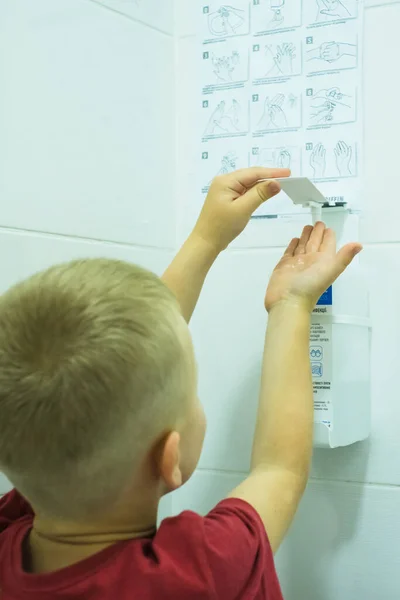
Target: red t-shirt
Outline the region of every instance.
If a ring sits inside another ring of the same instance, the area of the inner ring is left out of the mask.
[[[262,523],[256,511],[246,502],[236,499],[225,499],[204,518],[189,511],[163,521],[154,537],[120,542],[78,563],[58,571],[46,574],[29,574],[22,570],[22,543],[32,527],[33,515],[31,507],[15,490],[0,499],[0,600],[149,600],[154,599],[189,600],[283,600],[275,569],[273,555]]]

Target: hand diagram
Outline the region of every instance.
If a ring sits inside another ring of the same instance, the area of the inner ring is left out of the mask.
[[[282,10],[276,9],[272,9],[274,14],[271,20],[268,24],[268,29],[276,29],[278,28],[283,24],[284,20],[284,16],[281,11]]]
[[[340,176],[350,176],[352,175],[350,166],[351,162],[352,154],[352,147],[347,145],[344,141],[339,141],[334,149],[336,164]]]
[[[231,105],[227,111],[226,102],[222,101],[219,103],[211,115],[204,132],[204,136],[214,135],[214,134],[223,132],[228,133],[232,133],[239,130],[241,124],[240,121],[240,105],[234,98]]]
[[[313,109],[310,115],[311,119],[315,122],[322,123],[330,123],[333,119],[335,106],[336,105],[328,101],[324,100],[319,103],[312,104]]]
[[[222,81],[232,81],[232,74],[235,70],[235,67],[240,63],[240,57],[237,51],[233,51],[231,56],[226,56],[220,57],[212,56],[212,62],[214,69],[213,71],[217,78]]]
[[[215,67],[213,71],[214,74],[219,81],[227,82],[228,81],[232,81],[232,73],[234,69],[229,67],[226,63],[219,62],[215,61],[216,62],[212,61]]]
[[[326,150],[322,143],[318,143],[314,148],[312,152],[310,160],[310,164],[313,170],[315,179],[319,179],[324,177],[325,173],[326,165]]]
[[[238,158],[236,154],[233,152],[229,152],[229,153],[223,156],[221,160],[221,166],[216,176],[226,175],[236,170],[236,166]]]
[[[293,61],[296,57],[296,50],[295,46],[291,43],[284,43],[277,46],[277,52],[274,61],[276,66],[281,73],[285,75],[292,73],[292,69]]]
[[[340,106],[340,111],[343,112],[343,106],[345,111],[350,108],[350,105],[345,103],[345,99],[350,97],[341,93],[340,88],[336,87],[332,88],[321,90],[313,96],[313,99],[311,105],[312,111],[310,116],[315,122],[322,123],[320,122],[328,123],[332,121],[334,117],[334,113],[338,111]]]
[[[258,124],[258,128],[262,130],[284,128],[287,124],[285,113],[282,108],[285,98],[284,94],[278,94],[271,100],[268,96],[265,100],[263,113]]]
[[[291,156],[289,152],[285,149],[284,149],[279,152],[279,153],[277,161],[277,167],[282,168],[288,168],[289,170],[291,163]]]
[[[240,121],[240,112],[241,114],[240,106],[236,99],[232,99],[232,105],[230,109],[227,113],[227,116],[231,118],[233,124],[235,129],[239,129]]]
[[[214,110],[210,117],[207,125],[204,132],[204,135],[213,135],[216,129],[219,125],[223,117],[225,110],[225,101],[221,101]]]
[[[244,15],[244,11],[240,10],[228,5],[223,5],[216,11],[209,14],[208,21],[210,32],[214,35],[218,37],[226,35],[234,35],[238,29],[242,26],[245,21]]]
[[[287,122],[285,114],[282,108],[285,98],[284,94],[277,94],[270,103],[268,97],[266,100],[266,105],[268,108],[268,113],[270,118],[270,122],[273,127],[277,129],[283,128],[287,126]]]
[[[342,55],[340,45],[333,41],[331,42],[325,42],[321,44],[320,49],[320,58],[328,62],[333,62],[341,58]]]
[[[335,18],[347,18],[351,16],[350,12],[343,3],[339,0],[317,0],[318,7],[320,15],[324,15],[328,17]]]
[[[340,88],[336,87],[331,87],[333,88],[323,89],[319,91],[314,95],[313,102],[313,106],[316,106],[315,102],[318,102],[318,98],[322,102],[326,101],[335,102],[342,102],[344,97],[344,96],[341,92]]]

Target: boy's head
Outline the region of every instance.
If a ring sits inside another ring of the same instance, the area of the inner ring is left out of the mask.
[[[191,475],[198,460],[204,436],[204,417],[196,393],[196,369],[190,336],[175,299],[158,277],[134,265],[114,260],[96,259],[78,261],[53,267],[13,287],[0,298],[0,468],[40,514],[50,518],[87,519],[115,505],[139,472],[149,471],[161,494],[177,487]]]

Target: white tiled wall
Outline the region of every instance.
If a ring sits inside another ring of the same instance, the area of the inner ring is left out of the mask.
[[[123,15],[132,18],[137,21],[150,25],[154,28],[170,34],[174,34],[174,0],[90,0]],[[190,2],[185,3],[190,5]]]
[[[362,236],[366,248],[361,262],[369,278],[373,330],[372,363],[373,432],[369,442],[333,451],[316,450],[314,458],[312,479],[294,525],[278,556],[278,565],[286,600],[374,600],[378,598],[397,600],[400,596],[399,572],[400,564],[399,520],[400,514],[400,417],[398,383],[398,370],[400,366],[400,321],[398,305],[400,294],[400,198],[396,184],[399,160],[398,144],[400,121],[397,116],[398,79],[396,42],[400,25],[400,3],[366,0],[365,27],[365,93],[366,179]],[[200,372],[200,395],[205,405],[209,423],[208,433],[199,471],[189,485],[171,498],[172,511],[177,512],[186,507],[205,512],[236,485],[248,467],[255,417],[256,399],[265,321],[262,303],[267,279],[281,250],[270,246],[263,221],[252,223],[244,237],[221,258],[209,278],[192,325]],[[185,199],[180,208],[180,237],[183,238],[199,209],[196,174],[199,133],[196,127],[198,99],[195,76],[186,75],[195,71],[198,58],[194,34],[196,29],[196,4],[177,0],[176,8],[179,43],[177,82],[178,132],[179,197]]]
[[[0,252],[2,259],[0,290],[28,275],[53,263],[86,256],[102,256],[119,258],[138,263],[160,274],[170,260],[176,243],[176,212],[174,182],[175,157],[174,90],[174,50],[172,1],[159,3],[165,11],[138,7],[138,20],[133,12],[129,17],[88,0],[9,0],[0,3],[0,176]],[[0,475],[0,494],[8,490],[9,484]]]
[[[5,226],[107,240],[170,248],[175,245],[174,181],[174,44],[173,37],[88,0],[8,0],[0,5],[0,52],[3,57],[0,74],[1,101],[0,128],[0,194],[3,200],[0,224]]]

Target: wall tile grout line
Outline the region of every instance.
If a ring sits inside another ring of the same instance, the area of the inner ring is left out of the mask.
[[[140,24],[152,30],[156,31],[161,34],[171,38],[175,38],[175,34],[173,32],[171,33],[154,26],[153,26],[142,20],[134,17],[125,13],[120,10],[111,7],[102,3],[101,0],[85,0],[102,8],[127,19],[132,22]]]
[[[365,486],[381,488],[396,489],[400,491],[400,485],[383,482],[348,480],[310,477],[309,483],[318,483],[316,484],[330,483],[358,487],[365,487]],[[212,469],[199,467],[196,473],[203,473],[209,475],[217,475],[239,477],[247,477],[249,473],[248,472],[234,471],[230,471],[222,469]]]
[[[392,6],[395,4],[399,4],[400,0],[394,0],[390,1],[385,2],[367,3],[365,7],[365,10],[380,8],[385,7]]]
[[[392,483],[386,482],[378,482],[366,480],[363,481],[354,479],[354,480],[343,479],[321,478],[311,477],[309,481],[313,483],[323,484],[324,483],[329,483],[338,484],[357,487],[361,488],[368,487],[381,489],[379,488],[395,489],[400,491],[400,485]]]
[[[308,484],[315,483],[322,486],[322,485],[327,483],[344,486],[350,486],[356,488],[366,488],[366,487],[379,489],[394,490],[400,492],[400,485],[395,484],[376,482],[369,482],[349,481],[330,479],[322,479],[310,478]],[[200,472],[209,475],[215,474],[220,475],[239,476],[245,478],[249,473],[219,470],[205,469],[200,468],[196,470],[198,474]],[[0,498],[8,492],[2,491],[0,494]]]
[[[133,248],[148,249],[163,252],[175,252],[177,248],[170,246],[156,246],[140,244],[135,244],[127,242],[122,242],[114,240],[110,240],[101,238],[94,238],[83,236],[37,230],[33,230],[22,228],[0,226],[0,233],[10,233],[22,236],[25,234],[32,235],[36,235],[47,238],[65,239],[71,241],[81,241],[94,244],[102,244],[106,246],[110,245],[114,246],[118,246],[126,248]]]
[[[229,253],[241,253],[246,252],[251,253],[263,251],[268,250],[285,250],[285,246],[266,246],[244,247],[235,247],[228,250]],[[373,242],[375,241],[367,242],[363,242],[363,248],[380,247],[385,247],[400,246],[400,240],[388,242],[389,241],[381,241]]]
[[[2,232],[9,233],[13,233],[19,235],[27,234],[31,235],[37,234],[44,237],[64,239],[82,241],[94,243],[101,243],[105,245],[116,245],[124,247],[150,249],[160,251],[176,251],[178,246],[156,246],[140,244],[135,244],[127,242],[121,242],[116,240],[99,238],[60,233],[34,229],[29,229],[0,225],[0,235]],[[284,246],[277,246],[240,247],[231,248],[226,251],[229,253],[238,254],[260,252],[265,252],[279,250],[284,250]],[[396,241],[388,242],[387,241],[369,242],[364,243],[364,248],[380,247],[378,248],[387,247],[400,246],[400,240]]]
[[[182,214],[180,207],[181,201],[179,191],[179,184],[180,180],[178,166],[179,163],[180,143],[179,135],[180,131],[180,111],[175,109],[174,122],[174,130],[175,134],[174,149],[175,162],[174,171],[174,184],[175,188],[174,193],[174,199],[176,212],[175,225],[175,243],[178,248],[179,242],[179,236]],[[174,71],[173,94],[175,108],[178,107],[178,83],[179,79],[178,75],[179,69],[179,56],[180,48],[179,46],[180,40],[174,31],[173,50]],[[176,22],[176,0],[173,1],[173,13],[174,25]]]

